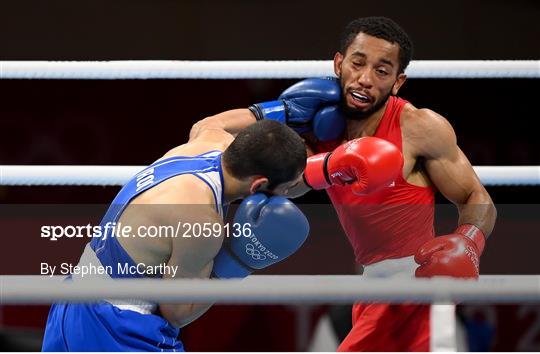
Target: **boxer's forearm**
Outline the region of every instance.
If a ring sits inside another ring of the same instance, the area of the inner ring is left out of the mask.
[[[191,312],[190,316],[184,318],[182,322],[179,327],[183,327],[189,324],[197,319],[210,309],[211,306],[213,306],[213,302],[212,304],[193,304],[192,312]]]
[[[178,272],[173,276],[165,273],[162,279],[172,281],[179,279],[208,279],[211,274],[213,266],[213,259],[221,246],[222,241],[218,238],[191,238],[175,238],[173,242],[173,249],[168,264],[178,266]],[[159,303],[160,314],[175,327],[182,327],[190,323],[199,317],[211,307],[212,303],[190,303],[168,304]],[[205,216],[205,210],[199,210],[195,213],[198,217],[186,216],[192,226],[196,224],[202,225],[206,223],[210,224],[221,223],[220,217],[212,210]]]
[[[233,135],[235,135],[245,128],[255,123],[257,118],[247,109],[236,109],[223,112],[219,114],[205,118],[202,120],[194,124],[190,133],[190,136],[192,136],[202,129],[222,129]]]
[[[465,204],[461,204],[458,208],[459,212],[459,225],[466,224],[473,224],[482,230],[486,238],[490,235],[494,227],[497,215],[496,209],[488,193],[482,187],[482,190],[474,190],[469,196]]]
[[[196,304],[192,303],[188,304],[159,304],[160,315],[175,327],[181,327],[185,326],[198,318],[208,310],[214,303],[206,304]],[[213,263],[209,263],[200,273],[196,272],[183,277],[187,278],[200,278],[205,279],[209,278]],[[164,279],[171,278],[165,274]],[[174,279],[170,280],[174,282]]]
[[[194,321],[204,314],[213,304],[160,304],[159,308],[161,316],[167,320],[172,325],[179,328],[183,327]]]

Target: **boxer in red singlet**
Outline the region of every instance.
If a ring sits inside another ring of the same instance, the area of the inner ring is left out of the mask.
[[[445,118],[431,110],[418,108],[396,95],[407,78],[404,72],[412,56],[412,44],[406,33],[390,19],[380,17],[358,18],[346,27],[340,51],[335,54],[334,67],[338,80],[308,79],[289,88],[280,96],[280,100],[254,105],[248,110],[233,110],[202,120],[194,129],[214,125],[234,133],[260,119],[273,119],[287,124],[303,133],[310,128],[315,134],[304,135],[308,148],[311,152],[304,175],[304,182],[289,190],[289,195],[296,196],[313,189],[326,189],[355,253],[356,261],[364,266],[364,276],[415,276],[419,277],[446,276],[478,278],[479,258],[496,219],[496,211],[490,196],[482,185],[465,155],[458,146],[454,130]],[[337,350],[343,351],[430,351],[430,305],[356,304],[353,309],[353,328]],[[381,188],[358,193],[359,177],[348,171],[329,170],[337,150],[341,159],[347,145],[364,137],[376,137],[391,143],[402,153],[403,159],[396,178]],[[458,226],[452,234],[434,237],[434,194],[437,190],[458,207],[459,215]],[[332,136],[333,140],[325,141],[320,136]]]
[[[332,187],[327,190],[345,231],[354,250],[357,263],[364,265],[364,276],[376,276],[413,275],[417,265],[412,256],[425,243],[434,238],[434,186],[430,183],[413,183],[409,182],[415,174],[420,174],[416,181],[424,181],[425,176],[419,171],[414,171],[415,162],[403,151],[402,118],[409,119],[416,109],[407,101],[391,95],[387,100],[378,124],[372,134],[393,143],[404,155],[403,172],[390,186],[364,196],[355,195],[346,187]],[[430,351],[430,306],[418,305],[355,304],[353,308],[353,329],[337,349],[340,351]],[[340,145],[341,141],[314,144],[313,148],[318,152],[332,150],[332,145]],[[351,121],[348,126],[354,126],[357,121]]]

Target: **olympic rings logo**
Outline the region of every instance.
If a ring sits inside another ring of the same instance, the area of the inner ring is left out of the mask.
[[[253,244],[249,243],[245,245],[246,251],[246,253],[252,257],[252,259],[261,261],[266,259],[267,258],[266,255],[261,254],[259,250],[255,249],[255,247]]]

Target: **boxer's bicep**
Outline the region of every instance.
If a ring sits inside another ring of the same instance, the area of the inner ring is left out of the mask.
[[[190,140],[195,137],[203,131],[209,129],[221,129],[234,136],[240,132],[240,131],[256,122],[255,116],[247,109],[236,109],[227,111],[202,119],[194,124],[190,132]]]
[[[431,180],[444,196],[451,201],[458,207],[459,215],[458,224],[472,224],[480,228],[487,237],[493,229],[497,214],[496,209],[491,198],[478,177],[468,159],[455,142],[455,137],[452,129],[451,134],[444,135],[434,134],[434,138],[439,138],[438,142],[434,143],[433,154],[427,157],[425,166]]]
[[[233,135],[220,128],[209,128],[201,131],[196,135],[192,137],[190,136],[189,144],[196,144],[208,146],[209,150],[210,149],[224,150],[234,139]]]
[[[467,158],[458,146],[456,136],[454,131],[450,124],[443,118],[437,115],[428,119],[426,123],[426,127],[425,138],[422,145],[424,150],[421,155],[425,158],[425,167],[430,179],[440,192],[448,199],[456,204],[461,204],[465,203],[473,191],[481,186],[480,182],[472,166]]]
[[[461,150],[457,147],[456,158],[443,157],[426,160],[426,170],[431,180],[440,192],[449,200],[456,204],[462,204],[466,203],[469,197],[480,184],[480,183],[470,163]]]
[[[253,124],[257,122],[256,118],[250,110],[246,108],[243,109],[237,109],[226,111],[208,118],[206,118],[212,122],[219,122],[224,130],[233,135],[237,134],[242,130]]]

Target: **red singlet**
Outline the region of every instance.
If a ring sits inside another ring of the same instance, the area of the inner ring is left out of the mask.
[[[354,250],[357,262],[366,265],[388,259],[399,258],[413,255],[420,246],[434,236],[434,190],[430,187],[423,187],[410,184],[400,175],[393,185],[365,196],[359,196],[352,193],[350,186],[335,186],[326,190],[336,210],[342,225]],[[374,136],[388,141],[396,145],[403,153],[400,120],[402,110],[407,101],[391,95],[385,111]],[[330,151],[340,145],[342,141],[319,143],[315,148],[317,152]]]

